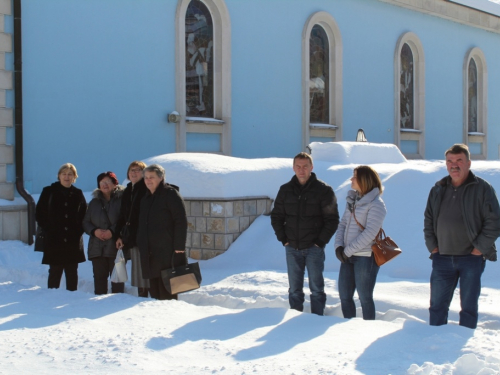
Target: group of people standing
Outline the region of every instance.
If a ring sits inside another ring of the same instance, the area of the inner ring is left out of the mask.
[[[340,219],[335,195],[331,187],[317,178],[313,170],[313,159],[309,154],[301,152],[292,160],[295,174],[289,182],[280,187],[270,219],[277,238],[285,246],[289,286],[289,304],[292,309],[303,311],[304,299],[304,276],[307,268],[309,283],[311,312],[323,316],[326,302],[323,273],[325,257],[325,246],[335,234],[334,246],[336,256],[340,262],[338,289],[342,312],[345,318],[357,317],[354,293],[358,293],[363,320],[375,320],[376,313],[373,295],[379,268],[375,260],[371,247],[377,234],[382,227],[387,211],[382,198],[383,187],[378,173],[369,166],[363,165],[354,169],[344,213]],[[481,290],[481,279],[486,260],[497,261],[495,242],[500,235],[500,207],[493,186],[470,171],[471,161],[468,145],[456,144],[444,152],[448,174],[431,189],[425,211],[424,230],[425,243],[432,260],[432,270],[430,280],[430,294],[429,321],[431,325],[447,325],[449,308],[456,288],[460,282],[461,310],[459,324],[469,328],[476,328],[478,320],[478,302]]]
[[[89,236],[88,259],[92,261],[96,294],[106,294],[118,249],[123,249],[126,258],[132,261],[131,285],[138,287],[138,296],[160,299],[177,299],[176,295],[170,295],[162,283],[161,270],[186,263],[185,248],[187,232],[187,218],[183,200],[176,186],[165,183],[165,170],[159,165],[146,166],[143,162],[135,161],[127,169],[128,186],[122,187],[113,171],[103,172],[97,176],[97,187],[88,208],[82,191],[73,185],[78,176],[74,164],[65,164],[59,169],[57,182],[44,188],[36,208],[36,220],[45,233],[43,264],[49,264],[48,288],[58,288],[64,271],[68,290],[76,290],[78,282],[78,263],[85,262],[82,235],[85,231]],[[323,276],[326,246],[335,234],[334,247],[340,266],[338,290],[344,318],[356,318],[355,291],[359,296],[363,319],[372,321],[377,316],[373,296],[379,267],[375,261],[371,246],[384,221],[387,210],[382,198],[383,188],[379,174],[370,166],[362,165],[354,169],[344,213],[340,219],[336,198],[332,188],[313,174],[313,158],[303,151],[293,158],[294,177],[280,188],[271,215],[271,222],[278,240],[285,246],[290,308],[303,312],[305,296],[303,292],[305,269],[308,273],[311,313],[324,315],[326,300]],[[481,290],[481,279],[486,260],[497,261],[495,242],[500,235],[500,207],[493,186],[470,171],[471,162],[469,148],[463,144],[456,144],[444,152],[448,174],[431,189],[425,211],[424,236],[432,261],[430,308],[430,325],[447,325],[448,313],[454,291],[460,281],[461,311],[459,325],[476,329],[478,318],[478,301]],[[124,292],[124,284],[111,282],[111,292],[116,293]]]
[[[62,165],[58,172],[58,181],[43,189],[36,208],[36,219],[44,234],[44,252],[42,263],[49,265],[48,288],[59,288],[63,272],[66,278],[66,289],[72,291],[76,290],[78,283],[78,264],[86,261],[82,236],[84,232],[89,235],[88,258],[92,263],[94,279],[94,291],[96,295],[108,294],[108,282],[112,273],[116,256],[119,249],[123,250],[125,258],[132,261],[131,285],[137,287],[139,296],[160,299],[177,299],[177,295],[169,294],[161,281],[161,270],[186,263],[185,246],[187,231],[187,218],[183,200],[176,186],[165,183],[165,170],[159,165],[153,164],[149,166],[140,161],[133,161],[127,171],[128,184],[126,188],[120,185],[115,173],[108,171],[97,175],[97,187],[92,194],[92,199],[88,205],[81,190],[73,185],[78,177],[76,167],[69,163]],[[124,283],[111,283],[111,293],[124,293]]]

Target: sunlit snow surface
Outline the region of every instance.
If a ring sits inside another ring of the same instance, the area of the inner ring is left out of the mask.
[[[328,149],[315,154],[314,173],[334,187],[342,214],[353,167],[360,163],[369,163],[371,158],[385,162],[371,165],[381,174],[385,188],[383,197],[389,211],[383,228],[405,251],[399,258],[381,268],[375,292],[377,321],[343,320],[337,290],[338,268],[332,242],[327,246],[325,270],[327,301],[326,316],[320,317],[310,314],[308,294],[304,313],[288,310],[288,285],[283,247],[276,239],[267,216],[261,216],[233,243],[228,252],[212,260],[200,262],[203,275],[203,287],[181,296],[179,301],[170,302],[136,298],[136,289],[127,285],[125,294],[94,297],[91,262],[80,264],[78,292],[68,292],[63,288],[51,291],[46,288],[48,266],[41,265],[41,255],[31,247],[16,241],[1,241],[0,246],[0,374],[66,374],[70,373],[89,374],[295,374],[500,374],[500,298],[499,263],[487,262],[480,301],[480,319],[476,331],[458,326],[459,297],[457,288],[451,308],[448,326],[428,327],[429,278],[431,265],[423,240],[423,214],[429,190],[436,181],[447,174],[443,161],[401,161],[391,148],[371,144],[369,154],[363,149],[348,154],[355,164],[344,158],[346,150],[332,150],[342,155],[328,160]],[[179,186],[184,197],[208,197],[275,196],[280,186],[293,176],[291,159],[245,159],[203,154],[170,154],[148,159],[146,163],[159,162],[166,168],[168,181]],[[496,188],[500,186],[500,162],[473,161],[472,169]]]

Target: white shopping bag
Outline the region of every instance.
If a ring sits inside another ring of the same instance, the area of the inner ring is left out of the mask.
[[[111,281],[114,283],[123,283],[127,281],[128,281],[128,277],[126,267],[126,261],[123,254],[123,253],[122,249],[118,250],[117,255],[115,260],[115,264],[111,277]]]

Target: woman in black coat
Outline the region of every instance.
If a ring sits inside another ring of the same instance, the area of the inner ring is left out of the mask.
[[[44,188],[41,194],[36,207],[36,220],[44,232],[44,252],[42,264],[49,264],[48,288],[59,288],[63,270],[66,278],[66,289],[70,291],[77,291],[78,277],[78,263],[85,262],[82,234],[83,234],[82,221],[85,215],[87,207],[85,198],[81,190],[73,186],[78,176],[75,166],[69,162],[60,167],[58,174],[58,181]]]
[[[149,291],[149,280],[142,277],[142,274],[139,249],[136,243],[136,239],[139,217],[140,202],[148,190],[144,182],[143,175],[143,171],[146,167],[145,163],[141,161],[135,161],[130,164],[127,173],[127,177],[129,181],[122,197],[120,215],[116,228],[116,236],[119,236],[115,244],[118,249],[123,249],[126,259],[131,259],[132,263],[131,272],[131,285],[137,287],[139,297],[148,297]]]
[[[142,200],[140,205],[139,224],[137,235],[137,241],[140,251],[143,277],[149,279],[151,297],[161,300],[172,299],[177,299],[177,295],[169,294],[162,282],[161,271],[179,265],[186,264],[185,247],[187,232],[187,218],[183,200],[175,186],[169,184],[164,181],[165,171],[160,165],[153,164],[144,169],[144,178],[148,191]]]

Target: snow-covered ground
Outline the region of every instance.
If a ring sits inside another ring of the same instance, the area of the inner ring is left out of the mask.
[[[428,315],[430,262],[423,240],[423,213],[430,187],[447,172],[443,161],[403,161],[391,146],[369,144],[362,146],[344,143],[333,146],[317,145],[313,147],[314,169],[318,176],[334,187],[342,214],[353,166],[375,160],[373,166],[381,175],[385,188],[383,197],[389,210],[383,228],[403,248],[403,255],[381,268],[375,292],[377,321],[343,320],[337,290],[339,264],[335,257],[332,242],[326,248],[326,281],[327,303],[326,316],[322,317],[310,314],[308,304],[304,313],[288,310],[286,268],[283,248],[274,236],[269,217],[261,216],[238,239],[223,256],[200,262],[204,285],[198,290],[182,295],[179,301],[159,301],[137,298],[135,289],[128,285],[125,294],[94,297],[91,262],[80,264],[78,291],[70,293],[63,288],[49,291],[46,287],[48,267],[40,264],[42,255],[34,252],[33,247],[14,241],[0,242],[0,374],[36,373],[41,374],[129,374],[146,372],[157,374],[500,374],[500,298],[499,263],[488,262],[483,277],[483,287],[480,299],[480,320],[476,331],[458,326],[459,297],[457,289],[450,313],[450,322],[447,326],[431,327],[427,324]],[[168,181],[180,186],[184,197],[227,197],[267,195],[274,198],[280,185],[292,178],[292,159],[245,159],[203,154],[170,154],[147,159],[146,163],[159,162],[166,168]],[[500,161],[473,161],[471,169],[500,190]]]

